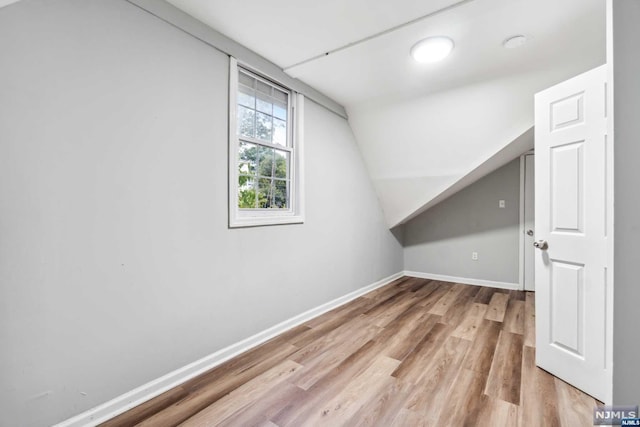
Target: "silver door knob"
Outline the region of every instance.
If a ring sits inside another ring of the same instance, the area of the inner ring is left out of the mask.
[[[532,236],[534,235],[534,231],[530,229],[526,231],[526,233],[528,236]]]
[[[540,240],[533,243],[534,247],[535,247],[541,250],[545,250],[548,249],[548,244],[547,242],[543,240]]]

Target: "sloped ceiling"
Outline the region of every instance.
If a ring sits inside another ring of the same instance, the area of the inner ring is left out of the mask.
[[[526,150],[523,137],[533,126],[533,93],[605,62],[605,0],[328,0],[324,1],[290,0],[230,2],[226,0],[168,0],[174,5],[282,67],[286,72],[321,91],[344,105],[390,227],[405,222],[469,180],[509,161],[520,153],[505,149],[510,145]],[[434,35],[447,35],[455,41],[454,53],[441,63],[422,65],[413,62],[408,51],[417,40]],[[511,50],[501,47],[505,38],[522,33],[530,40],[520,48]]]
[[[533,96],[536,92],[584,71],[581,64],[568,64],[562,67],[551,67],[545,70],[502,77],[419,97],[393,102],[363,104],[348,109],[350,122],[359,142],[364,142],[362,152],[383,207],[389,225],[394,226],[405,222],[432,205],[443,194],[450,194],[447,190],[457,184],[474,170],[477,179],[505,164],[521,154],[533,148]],[[519,148],[515,151],[504,149],[512,145]],[[524,141],[521,135],[529,135]]]

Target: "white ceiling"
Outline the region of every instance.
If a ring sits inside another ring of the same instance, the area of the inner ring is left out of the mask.
[[[252,0],[244,1],[212,0],[167,0],[171,3],[205,23],[284,68],[318,55],[404,23],[461,0],[429,0],[425,1],[405,0],[285,0],[263,1]]]
[[[256,0],[167,0],[196,18],[282,67],[286,72],[319,90],[345,106],[353,129],[390,226],[403,222],[424,207],[473,170],[510,144],[533,124],[533,93],[605,62],[605,0],[275,0],[268,2]],[[419,40],[432,35],[447,35],[455,41],[455,48],[451,56],[437,64],[417,64],[409,57],[409,48]],[[520,48],[511,50],[501,47],[505,38],[523,33],[530,41]]]
[[[604,0],[324,0],[277,0],[269,2],[250,0],[231,2],[227,0],[168,0],[174,5],[280,66],[287,72],[328,95],[348,108],[374,98],[384,101],[388,97],[409,97],[417,91],[424,94],[502,75],[541,69],[558,61],[571,61],[582,56],[602,39],[599,30],[604,28]],[[434,35],[446,35],[454,39],[456,46],[451,56],[440,64],[417,64],[409,57],[409,49],[417,40]],[[385,34],[325,56],[318,56],[456,4],[457,6]],[[525,34],[530,40],[523,48],[511,50],[504,49],[501,44],[508,36]],[[294,65],[312,58],[317,58],[301,65]]]
[[[370,41],[288,70],[289,73],[344,104],[347,108],[372,99],[403,98],[415,96],[416,92],[424,94],[501,76],[541,69],[562,62],[579,60],[602,38],[597,29],[604,28],[604,14],[598,13],[601,5],[604,11],[604,0],[476,0],[460,7],[406,27]],[[417,64],[409,55],[409,49],[417,41],[426,37],[441,34],[451,37],[456,45],[450,57],[441,63],[431,64]],[[530,38],[529,43],[518,49],[506,49],[501,45],[505,38],[522,33]]]

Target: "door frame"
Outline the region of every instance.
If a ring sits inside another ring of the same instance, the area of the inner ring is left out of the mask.
[[[525,230],[525,215],[524,211],[525,207],[525,156],[530,155],[534,155],[535,153],[534,149],[532,149],[520,155],[520,180],[519,215],[519,286],[520,290],[524,291],[525,281],[524,275],[525,253],[525,240],[524,236]]]

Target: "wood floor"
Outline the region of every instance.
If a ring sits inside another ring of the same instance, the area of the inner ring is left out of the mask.
[[[595,400],[535,366],[534,298],[531,293],[472,286],[404,277],[291,330],[156,398],[108,422],[104,426],[349,426],[591,426]]]

